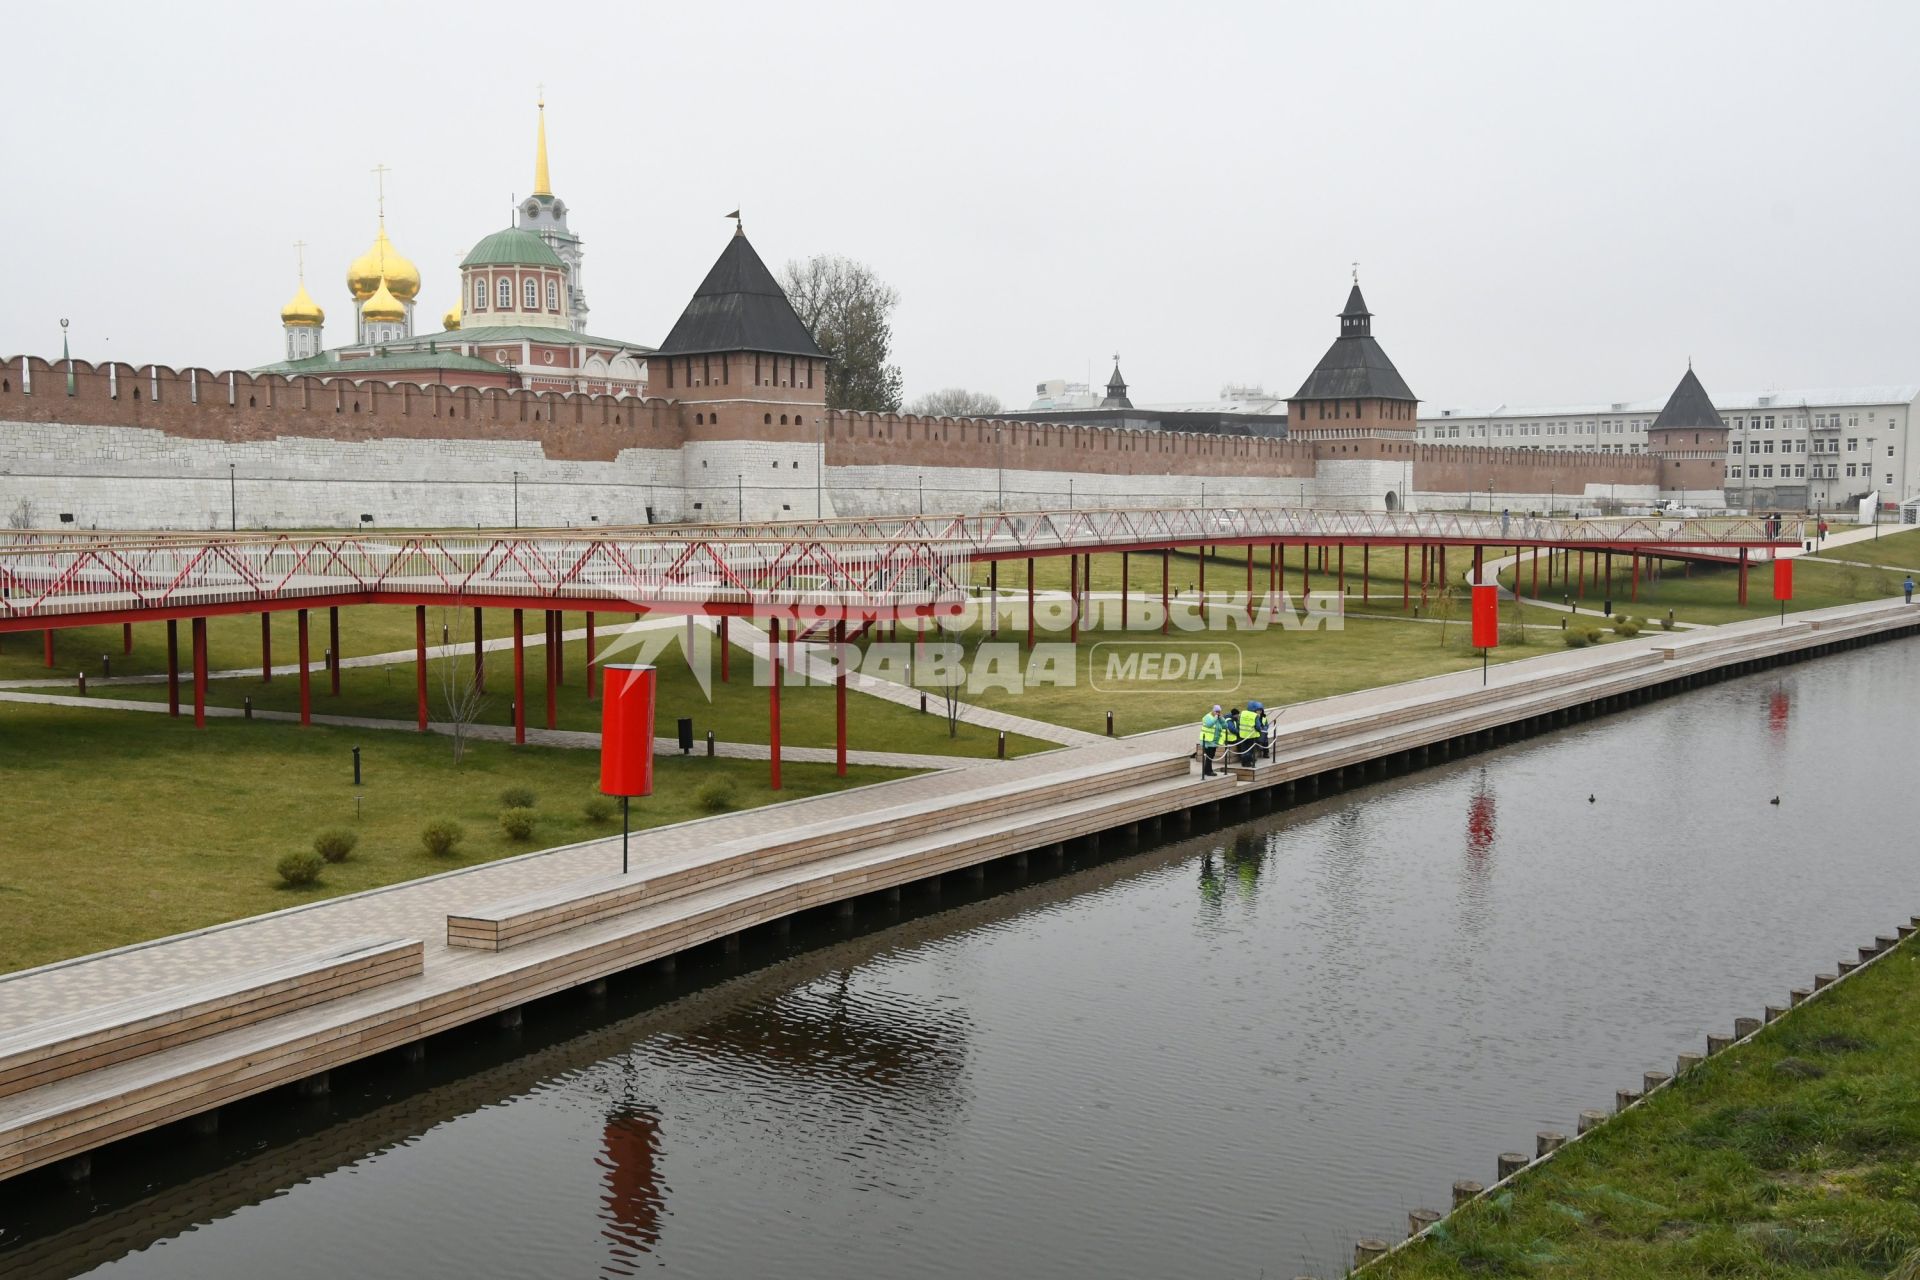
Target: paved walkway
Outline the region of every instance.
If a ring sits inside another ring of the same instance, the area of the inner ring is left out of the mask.
[[[999,762],[987,758],[918,753],[848,750],[848,764],[927,770],[971,767]],[[81,708],[166,714],[165,703],[36,693],[17,690],[0,690],[0,701]],[[528,727],[526,733],[530,745],[598,750],[601,735],[591,731],[550,730]],[[312,723],[387,732],[418,732],[415,721],[319,714],[312,715]],[[726,759],[770,760],[771,748],[763,744],[715,742],[715,755]],[[834,749],[783,745],[782,761],[834,763]],[[512,726],[474,725],[468,728],[468,737],[481,741],[513,742]],[[255,709],[254,719],[298,723],[298,713]],[[240,718],[246,713],[238,708],[208,706],[205,711],[210,718]],[[677,739],[655,738],[655,755],[679,755]],[[430,721],[429,732],[452,736],[453,725]],[[696,746],[696,753],[704,753],[704,746]]]

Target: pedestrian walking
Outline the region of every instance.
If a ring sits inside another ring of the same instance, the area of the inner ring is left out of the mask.
[[[1910,605],[1912,603],[1915,584],[1913,577],[1909,574],[1905,579],[1903,585],[1905,599],[1905,603]]]
[[[1510,519],[1510,508],[1503,508],[1501,514],[1501,531],[1504,539],[1509,533]]]

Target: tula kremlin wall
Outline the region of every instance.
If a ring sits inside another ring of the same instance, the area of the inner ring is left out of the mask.
[[[1551,509],[1651,503],[1679,495],[1692,505],[1721,505],[1727,433],[1690,369],[1638,454],[1450,445],[1419,440],[1416,398],[1371,332],[1372,316],[1355,282],[1332,345],[1288,402],[1284,435],[1241,435],[1084,422],[921,417],[827,409],[827,359],[739,225],[669,335],[657,346],[587,334],[582,245],[549,181],[543,111],[534,187],[509,228],[486,235],[460,264],[460,294],[436,333],[415,331],[421,275],[394,247],[384,226],[347,274],[355,309],[353,342],[327,349],[324,312],[302,283],[281,314],[286,360],[247,372],[9,356],[0,361],[0,515],[16,527],[195,529],[619,525],[1107,506],[1293,505],[1366,510]]]

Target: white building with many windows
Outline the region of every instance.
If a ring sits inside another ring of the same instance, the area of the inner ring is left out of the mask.
[[[1724,499],[1729,508],[1839,510],[1872,493],[1889,510],[1920,493],[1920,452],[1911,434],[1920,409],[1920,386],[1910,384],[1712,395],[1712,401],[1728,427]],[[1422,441],[1550,451],[1595,451],[1626,454],[1647,453],[1647,431],[1666,401],[1661,398],[1603,404],[1481,409],[1422,406],[1417,433]]]

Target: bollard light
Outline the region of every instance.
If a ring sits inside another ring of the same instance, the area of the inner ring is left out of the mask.
[[[84,671],[79,671],[77,674],[77,686],[79,695],[84,696],[86,693],[86,675]]]
[[[245,719],[250,720],[253,718],[253,709],[250,695],[243,697],[243,715]]]
[[[1006,757],[1006,731],[999,731],[997,743],[997,758],[1004,760]]]
[[[110,655],[106,654],[101,654],[101,660],[103,671],[103,677],[111,677],[111,664]]]
[[[1106,736],[1110,737],[1114,736],[1114,719],[1112,710],[1108,710],[1105,714],[1106,726]]]
[[[361,749],[358,745],[351,749],[353,766],[353,785],[357,787],[361,785],[362,781],[361,758]]]
[[[710,758],[714,757],[716,753],[715,748],[715,740],[713,730],[708,730],[705,734],[706,755]]]

